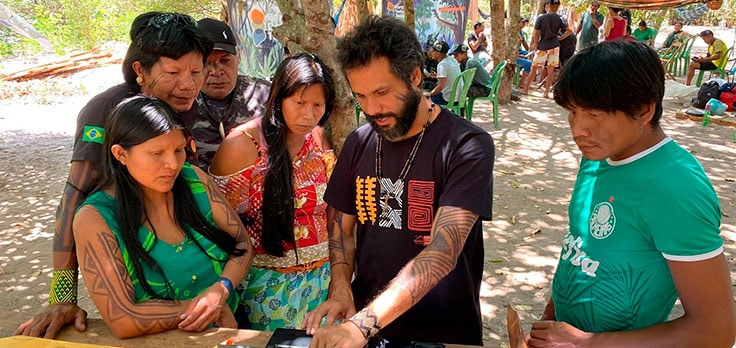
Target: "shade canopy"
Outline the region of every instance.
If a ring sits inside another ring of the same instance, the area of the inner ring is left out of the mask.
[[[685,6],[686,5],[697,3],[702,3],[707,2],[702,0],[625,0],[619,1],[607,0],[599,0],[600,3],[610,7],[633,9],[639,9],[641,10],[646,9],[651,10]]]

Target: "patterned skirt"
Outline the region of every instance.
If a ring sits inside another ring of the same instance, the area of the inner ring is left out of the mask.
[[[313,310],[321,303],[327,299],[330,276],[330,262],[324,262],[321,266],[308,270],[299,270],[286,273],[255,267],[250,268],[244,281],[238,289],[241,293],[240,305],[247,316],[253,330],[273,331],[277,328],[301,328],[303,320],[308,312]]]

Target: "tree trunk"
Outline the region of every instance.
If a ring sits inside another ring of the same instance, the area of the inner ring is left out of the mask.
[[[535,1],[537,10],[536,12],[537,14],[541,14],[545,13],[545,8],[546,0],[537,0]],[[530,21],[530,24],[533,26],[534,23]]]
[[[332,71],[336,90],[336,101],[333,107],[329,122],[332,145],[338,155],[348,134],[356,128],[356,120],[355,109],[351,102],[351,95],[347,80],[335,61],[336,40],[332,30],[332,25],[329,20],[330,4],[322,0],[301,0],[301,8],[305,10],[303,14],[299,12],[298,3],[293,0],[275,0],[282,14],[283,24],[273,28],[273,34],[280,42],[288,47],[292,53],[303,52],[310,52],[318,55]]]
[[[358,4],[363,2],[363,0],[346,0],[345,4],[340,15],[338,23],[335,34],[338,37],[342,37],[359,23],[362,17],[359,13],[359,6]]]
[[[372,13],[372,7],[373,6],[369,7],[368,2],[371,0],[357,0],[356,6],[357,5],[358,18],[359,22],[363,18]]]
[[[403,0],[404,6],[404,19],[406,23],[412,30],[413,32],[415,29],[415,17],[414,4],[414,0]]]
[[[507,62],[504,73],[503,78],[499,87],[499,104],[505,104],[510,100],[511,90],[513,79],[516,69],[516,58],[518,54],[519,36],[520,10],[520,0],[508,0],[508,17],[506,20],[506,50],[505,59]]]
[[[297,1],[289,0],[275,0],[282,15],[282,25],[272,28],[274,37],[286,47],[287,47],[292,54],[306,51],[303,47],[303,39],[306,23],[304,16],[299,10]]]
[[[491,43],[494,47],[491,51],[491,58],[493,58],[493,66],[496,66],[501,61],[506,59],[506,30],[503,17],[503,4],[504,0],[491,0]]]
[[[330,3],[323,0],[302,0],[302,6],[306,23],[306,38],[304,47],[306,51],[316,53],[331,70],[335,82],[336,98],[329,121],[331,132],[331,141],[336,153],[339,153],[348,134],[356,128],[356,120],[355,109],[351,101],[351,92],[347,81],[335,59],[336,43],[329,19]]]
[[[468,5],[467,3],[468,10],[467,14],[468,20],[468,22],[473,23],[479,20],[480,16],[479,17],[478,6],[478,0],[468,0]]]
[[[494,66],[506,59],[506,40],[504,20],[504,0],[491,0],[491,31],[492,51],[491,56],[494,62]]]

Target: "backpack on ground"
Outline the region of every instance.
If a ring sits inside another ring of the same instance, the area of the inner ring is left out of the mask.
[[[692,99],[692,106],[699,108],[704,108],[707,102],[712,98],[718,99],[720,94],[720,85],[715,81],[709,81],[702,84],[700,88],[696,97]]]

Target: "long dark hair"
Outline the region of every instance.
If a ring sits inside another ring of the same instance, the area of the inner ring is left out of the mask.
[[[131,65],[138,60],[144,70],[149,71],[154,64],[162,57],[170,58],[175,60],[191,52],[197,52],[201,53],[204,65],[213,48],[213,42],[197,28],[196,23],[190,16],[178,13],[156,12],[146,12],[136,17],[131,25],[130,34],[131,41],[122,65],[124,79],[127,84],[138,88],[136,81],[137,76]]]
[[[325,94],[325,112],[318,124],[323,125],[328,119],[335,100],[335,89],[332,76],[328,68],[314,55],[307,53],[300,53],[287,58],[281,63],[276,72],[271,87],[265,115],[262,122],[262,127],[266,143],[268,147],[268,163],[264,185],[264,193],[262,209],[263,217],[262,246],[273,256],[284,256],[284,243],[292,244],[296,250],[296,242],[294,238],[294,196],[292,163],[286,144],[287,127],[281,107],[283,99],[292,96],[303,87],[318,84],[323,87]]]
[[[141,266],[143,261],[166,279],[167,278],[158,264],[146,251],[138,239],[138,230],[143,225],[145,213],[141,186],[130,174],[126,166],[119,162],[111,153],[112,146],[116,144],[127,150],[148,140],[184,127],[175,118],[176,113],[168,104],[155,98],[136,96],[123,101],[114,109],[105,126],[106,133],[103,146],[104,150],[101,177],[97,190],[113,186],[115,190],[116,214],[122,240],[128,251],[135,273],[145,291],[154,298],[174,299],[174,293],[167,280],[167,297],[163,297],[155,293],[148,283]],[[235,238],[208,221],[199,210],[188,183],[181,173],[177,175],[172,191],[173,195],[175,220],[189,239],[193,241],[202,252],[209,255],[192,234],[189,228],[196,229],[201,235],[214,243],[230,255],[241,256],[246,250],[236,248]],[[226,261],[211,257],[214,261]]]

